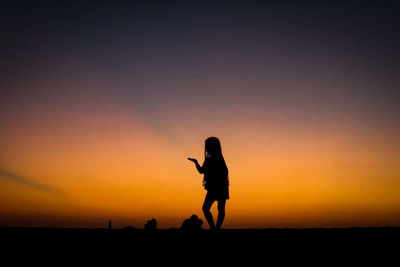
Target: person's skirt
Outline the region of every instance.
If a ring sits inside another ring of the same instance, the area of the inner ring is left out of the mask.
[[[225,200],[230,198],[229,195],[229,186],[222,186],[224,187],[210,188],[206,191],[208,191],[206,197],[217,201],[220,200]]]

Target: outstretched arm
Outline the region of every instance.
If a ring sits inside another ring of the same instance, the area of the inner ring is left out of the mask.
[[[195,163],[197,169],[200,174],[204,173],[203,172],[203,169],[199,164],[197,160],[193,158],[189,158],[187,159]]]

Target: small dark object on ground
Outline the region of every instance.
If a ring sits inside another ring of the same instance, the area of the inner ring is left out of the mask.
[[[190,218],[186,219],[185,219],[180,228],[181,230],[188,231],[198,231],[203,230],[201,226],[203,223],[203,221],[196,216],[198,215],[192,215]]]
[[[152,219],[147,221],[144,227],[145,230],[148,231],[153,231],[157,229],[157,223],[156,219],[152,218]]]

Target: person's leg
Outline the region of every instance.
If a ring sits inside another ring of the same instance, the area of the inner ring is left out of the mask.
[[[217,220],[216,229],[220,229],[224,220],[225,214],[225,205],[226,201],[225,199],[223,200],[218,200],[218,218]]]
[[[211,198],[209,194],[207,194],[204,201],[202,208],[204,215],[210,227],[210,229],[215,229],[214,220],[213,222],[213,217],[210,211],[212,205],[215,200]]]

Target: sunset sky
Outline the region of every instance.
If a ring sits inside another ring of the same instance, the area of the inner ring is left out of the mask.
[[[202,165],[204,158],[204,140],[210,136],[218,136],[229,171],[231,199],[227,200],[225,228],[400,226],[400,1],[317,1],[131,1],[41,1],[0,1],[0,226],[85,227],[106,227],[110,218],[114,227],[132,226],[142,228],[147,219],[156,218],[160,228],[179,227],[184,219],[196,214],[205,221],[201,209],[206,192],[202,186],[202,177],[186,157],[195,157]]]

